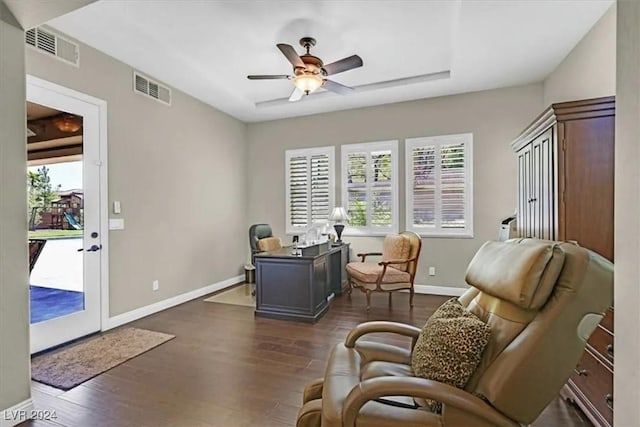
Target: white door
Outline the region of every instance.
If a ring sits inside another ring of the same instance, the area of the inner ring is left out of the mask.
[[[102,307],[107,306],[105,301],[101,301],[107,294],[105,290],[107,285],[107,234],[105,201],[106,193],[106,157],[106,118],[106,102],[89,96],[27,75],[27,101],[82,117],[82,161],[83,223],[80,227],[72,217],[67,218],[66,228],[76,227],[82,229],[76,232],[75,238],[62,242],[47,241],[40,257],[44,257],[48,252],[56,250],[67,251],[64,262],[68,262],[69,255],[81,265],[74,266],[79,274],[78,280],[80,289],[74,290],[80,293],[81,300],[76,311],[31,324],[31,353],[37,352],[101,330]],[[56,258],[49,255],[49,267],[54,270],[70,268],[63,263],[50,262]],[[32,296],[32,321],[35,302]]]

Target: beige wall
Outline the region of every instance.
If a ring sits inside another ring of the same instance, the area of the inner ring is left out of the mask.
[[[400,229],[404,229],[404,138],[470,132],[474,133],[474,239],[424,238],[416,284],[464,287],[464,271],[473,254],[484,241],[497,238],[499,219],[513,213],[516,207],[515,168],[515,157],[509,145],[512,139],[542,111],[542,88],[540,84],[520,87],[503,89],[401,103],[304,117],[248,124],[249,160],[249,223],[266,222],[271,224],[275,235],[285,237],[285,202],[284,153],[286,149],[332,145],[336,146],[336,200],[340,200],[340,145],[344,144],[394,139],[400,139]],[[382,237],[347,237],[354,253],[381,249]],[[429,266],[436,266],[436,276],[430,277],[426,273]]]
[[[545,107],[553,103],[606,96],[611,96],[615,94],[616,86],[616,5],[614,4],[576,46],[554,71],[544,80],[544,103]]]
[[[26,182],[25,107],[24,34],[2,2],[0,2],[0,130],[0,246],[0,411],[24,401],[30,397],[28,264],[27,259]]]
[[[168,107],[131,91],[133,68],[81,43],[79,69],[27,48],[27,73],[105,100],[108,104],[108,148],[109,204],[116,200],[121,201],[126,230],[110,232],[110,316],[116,315],[166,299],[240,274],[246,251],[246,179],[245,124],[174,89],[172,105]],[[159,279],[160,290],[152,292],[152,282]]]
[[[620,1],[618,5],[618,34],[616,107],[615,200],[615,339],[615,370],[614,385],[615,407],[614,420],[615,426],[624,427],[638,425],[640,418],[640,391],[638,387],[640,380],[640,369],[638,365],[640,358],[640,343],[638,333],[640,322],[640,312],[637,307],[640,300],[640,286],[637,281],[640,276],[640,170],[637,166],[640,162],[640,26],[640,2],[632,1]]]

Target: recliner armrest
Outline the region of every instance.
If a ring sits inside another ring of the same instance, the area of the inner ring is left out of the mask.
[[[362,336],[371,333],[393,333],[413,338],[412,339],[412,349],[421,331],[420,328],[410,325],[402,323],[386,321],[372,321],[368,322],[365,322],[358,325],[350,331],[345,340],[345,347],[349,348],[353,348],[357,340]]]
[[[461,389],[439,382],[417,377],[379,377],[365,380],[351,390],[345,400],[342,412],[343,427],[355,427],[358,414],[363,405],[369,401],[387,396],[408,396],[434,400],[444,403],[446,412],[446,405],[452,406],[477,417],[481,418],[498,427],[520,427],[520,425],[497,411],[481,399]]]

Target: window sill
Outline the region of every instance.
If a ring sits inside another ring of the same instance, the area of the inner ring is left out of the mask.
[[[425,238],[434,238],[457,239],[473,239],[474,237],[473,233],[471,232],[455,234],[449,233],[427,232],[415,230],[407,230],[412,231],[419,235],[420,237]]]
[[[379,230],[365,229],[345,229],[341,236],[360,237],[374,237],[385,236],[389,234],[398,233],[398,228],[392,229]]]

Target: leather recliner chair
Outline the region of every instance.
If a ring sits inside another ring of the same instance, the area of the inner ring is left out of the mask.
[[[414,426],[504,426],[515,427],[532,423],[560,390],[571,374],[581,356],[587,340],[600,321],[613,299],[613,265],[598,254],[570,243],[562,243],[529,239],[515,239],[507,242],[487,242],[477,253],[467,269],[466,280],[472,287],[458,299],[469,310],[490,326],[491,336],[480,363],[463,389],[413,375],[411,367],[411,352],[422,329],[413,326],[385,321],[363,323],[351,331],[344,342],[335,346],[330,354],[324,377],[308,385],[303,393],[303,405],[298,414],[297,427],[335,427]],[[411,338],[411,348],[406,348],[361,340],[364,335],[379,332],[395,333]],[[426,398],[443,403],[441,413],[435,413],[420,404]]]

